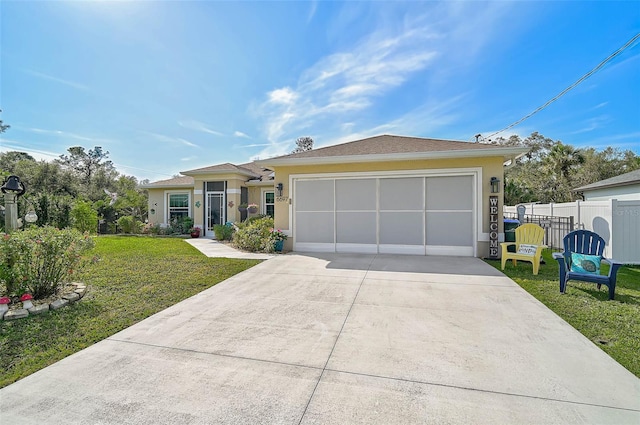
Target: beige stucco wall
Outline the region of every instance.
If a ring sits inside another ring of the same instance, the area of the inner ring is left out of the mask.
[[[166,197],[167,193],[188,193],[191,195],[192,203],[190,213],[193,217],[193,199],[194,197],[192,188],[169,187],[167,188],[161,188],[157,189],[155,188],[147,189],[149,194],[148,203],[148,217],[149,223],[153,225],[158,224],[163,225],[167,225],[167,204],[166,206],[167,201]],[[151,213],[153,209],[156,213]]]
[[[240,221],[240,213],[237,208],[241,202],[241,188],[246,186],[246,181],[248,177],[242,175],[232,174],[212,174],[210,175],[199,175],[194,178],[194,186],[190,188],[171,187],[161,188],[152,188],[148,189],[149,197],[148,204],[149,212],[148,219],[151,224],[158,224],[165,225],[167,212],[165,208],[167,192],[187,192],[191,194],[190,216],[194,219],[194,225],[204,229],[205,215],[204,183],[215,181],[227,181],[227,187],[226,199],[227,213],[226,221]],[[262,208],[261,194],[263,189],[268,189],[273,190],[273,183],[264,185],[248,187],[248,195],[249,203],[254,203],[258,205]],[[155,214],[151,214],[151,209],[155,209]]]
[[[489,210],[490,182],[491,177],[498,177],[501,181],[501,185],[504,180],[503,169],[503,156],[498,157],[449,159],[361,163],[315,165],[293,166],[275,166],[275,184],[282,182],[284,184],[283,195],[281,199],[276,198],[275,211],[275,227],[290,231],[289,208],[292,195],[290,191],[290,176],[302,174],[321,174],[359,172],[384,172],[402,170],[422,170],[472,168],[482,168],[482,210],[478,212],[482,220],[482,228],[480,232],[489,234]],[[488,241],[478,241],[478,255],[483,257],[488,255],[489,242]],[[503,187],[497,195],[499,199],[498,211],[502,211],[503,199]],[[293,246],[292,237],[286,241],[285,248],[291,250]],[[499,223],[499,232],[503,233],[503,224],[500,218]]]

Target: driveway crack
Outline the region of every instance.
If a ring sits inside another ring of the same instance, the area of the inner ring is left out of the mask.
[[[307,412],[311,402],[324,375],[330,360],[332,356],[338,341],[342,333],[348,319],[354,306],[362,286],[370,270],[373,263],[377,257],[377,255],[374,255],[367,267],[366,271],[359,284],[356,292],[354,296],[351,304],[339,331],[336,337],[333,345],[326,362],[323,367],[319,377],[313,390],[307,402],[304,410],[298,423],[300,425],[302,422]]]

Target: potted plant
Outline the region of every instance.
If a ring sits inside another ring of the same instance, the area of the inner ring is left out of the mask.
[[[274,244],[274,250],[277,252],[281,252],[283,251],[284,241],[287,239],[287,235],[283,233],[280,229],[272,229],[274,228],[270,229],[270,237]]]
[[[246,203],[242,203],[238,206],[238,210],[241,212],[243,212],[247,211],[248,204]]]
[[[197,227],[192,227],[190,230],[190,234],[192,238],[199,238],[201,230],[200,227],[195,226]]]
[[[258,212],[258,205],[254,203],[250,204],[248,204],[247,209],[248,212],[252,214],[254,214]]]

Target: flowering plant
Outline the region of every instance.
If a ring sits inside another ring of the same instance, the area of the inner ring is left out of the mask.
[[[191,233],[195,233],[195,232],[199,233],[201,232],[201,228],[197,226],[193,226],[195,227],[191,227],[189,231]]]
[[[274,242],[277,241],[284,241],[287,239],[287,235],[283,233],[280,229],[276,229],[272,228],[273,229],[270,229],[271,238]]]
[[[247,205],[247,208],[252,209],[257,209],[258,207],[258,205],[254,203],[252,203]]]

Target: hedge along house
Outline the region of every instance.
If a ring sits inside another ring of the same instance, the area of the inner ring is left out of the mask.
[[[259,207],[259,213],[274,216],[274,178],[272,170],[262,168],[256,162],[239,165],[227,163],[181,172],[182,176],[141,186],[149,191],[149,224],[158,224],[164,227],[184,217],[191,217],[194,221],[194,225],[202,228],[206,236],[214,236],[213,227],[217,224],[240,221],[247,219],[247,213],[237,210],[241,204],[256,203]]]
[[[383,135],[314,150],[258,161],[263,167],[275,170],[275,186],[282,188],[276,195],[275,212],[275,225],[290,236],[285,247],[296,251],[386,253],[428,255],[486,256],[498,257],[497,242],[502,239],[503,170],[506,162],[511,164],[529,149],[465,142]]]
[[[212,236],[213,224],[243,220],[237,207],[241,202],[257,203],[262,214],[274,215],[276,227],[282,229],[289,237],[284,248],[296,251],[343,252],[481,256],[490,255],[490,242],[496,247],[502,233],[502,185],[504,165],[527,152],[526,148],[500,146],[466,142],[383,135],[346,143],[240,165],[222,164],[183,172],[184,177],[156,182],[143,186],[149,190],[149,222],[167,225],[172,218],[187,215],[194,218],[195,225],[205,228],[207,236]]]

